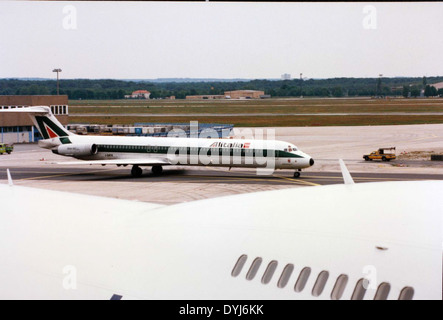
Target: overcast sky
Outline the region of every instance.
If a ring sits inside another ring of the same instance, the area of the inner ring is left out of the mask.
[[[222,3],[200,2],[196,3],[120,2],[31,2],[2,1],[0,5],[0,78],[17,77],[55,77],[51,69],[62,68],[61,78],[104,78],[135,79],[185,77],[194,78],[278,78],[284,73],[312,78],[351,77],[377,77],[380,73],[387,77],[402,76],[430,76],[443,75],[443,3],[372,3],[287,3]]]

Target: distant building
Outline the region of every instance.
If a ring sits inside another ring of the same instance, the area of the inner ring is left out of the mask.
[[[438,90],[439,89],[443,89],[443,82],[438,82],[440,83],[431,84],[429,85],[434,87]]]
[[[236,90],[232,91],[225,91],[224,93],[227,98],[234,99],[259,99],[265,97],[266,97],[264,91],[252,90]]]
[[[22,96],[18,95],[12,96],[5,95],[0,97],[0,109],[13,109],[31,106],[49,106],[60,123],[66,126],[69,120],[68,97],[67,95],[30,95]],[[0,142],[9,144],[12,143],[35,142],[41,138],[39,132],[34,126],[29,116],[24,113],[2,113],[0,116]]]
[[[225,96],[223,95],[189,95],[185,97],[187,98],[185,99],[192,100],[206,100],[204,99],[210,100],[221,99],[225,99]]]
[[[133,94],[130,95],[125,95],[125,98],[128,99],[149,99],[151,94],[149,91],[145,90],[138,90],[131,93]]]
[[[291,80],[291,75],[286,73],[282,75],[281,74],[281,79],[284,80]]]

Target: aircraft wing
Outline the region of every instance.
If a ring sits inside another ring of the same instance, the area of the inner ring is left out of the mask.
[[[168,159],[164,158],[147,158],[145,159],[122,159],[100,160],[91,160],[81,161],[83,160],[75,161],[57,162],[54,164],[65,165],[144,165],[148,166],[161,165],[171,165],[171,163]]]

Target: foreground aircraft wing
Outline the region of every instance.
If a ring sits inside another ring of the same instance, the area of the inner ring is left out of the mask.
[[[188,300],[211,299],[221,300],[320,299],[442,299],[442,224],[443,200],[441,196],[443,181],[395,181],[323,186],[269,191],[202,200],[160,207],[145,203],[0,184],[0,257],[0,299],[184,299]],[[368,202],[379,205],[376,211]],[[147,193],[152,190],[145,184]]]
[[[171,165],[171,163],[168,159],[149,158],[145,159],[123,159],[101,160],[77,161],[57,162],[53,164],[66,165],[92,165],[96,164],[101,165],[145,165],[149,166],[160,165]]]

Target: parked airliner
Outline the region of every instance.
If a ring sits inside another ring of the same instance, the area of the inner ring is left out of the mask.
[[[183,138],[133,137],[98,136],[79,136],[65,129],[52,113],[50,108],[46,106],[26,107],[0,110],[0,112],[17,112],[28,113],[44,139],[39,141],[39,146],[52,150],[55,154],[72,157],[84,161],[66,162],[61,164],[91,164],[132,166],[131,174],[136,178],[142,175],[141,166],[151,166],[153,174],[160,174],[166,165],[216,166],[262,168],[264,172],[272,172],[276,169],[295,169],[294,177],[299,177],[302,169],[314,165],[314,160],[291,143],[273,140],[235,139]]]

